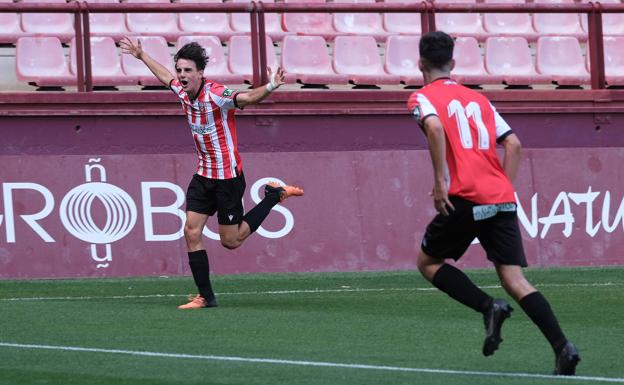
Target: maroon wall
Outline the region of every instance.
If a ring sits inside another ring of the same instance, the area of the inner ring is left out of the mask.
[[[188,274],[184,240],[181,233],[184,194],[196,162],[191,138],[176,99],[167,93],[117,93],[0,95],[0,278],[19,278]],[[234,252],[224,249],[215,239],[216,221],[212,218],[204,241],[216,273],[412,269],[425,226],[435,213],[428,192],[431,187],[431,164],[422,134],[404,110],[407,93],[357,93],[279,93],[255,109],[242,111],[238,118],[239,140],[248,187],[244,200],[246,208],[253,206],[263,180],[278,179],[305,187],[306,197],[290,199],[275,209],[261,229]],[[526,146],[516,186],[525,248],[530,264],[540,266],[610,265],[624,264],[624,177],[619,166],[624,159],[624,92],[551,92],[548,103],[529,92],[504,91],[490,96]],[[488,266],[479,245],[473,245],[460,264],[471,267]]]
[[[0,156],[2,171],[0,205],[0,278],[150,275],[173,275],[187,273],[185,247],[180,232],[182,220],[176,213],[183,208],[184,191],[195,167],[193,155],[146,154],[142,155],[64,155]],[[384,270],[414,268],[414,260],[424,228],[435,212],[427,194],[431,186],[430,162],[426,150],[249,153],[243,154],[248,188],[244,201],[246,207],[252,207],[259,191],[257,182],[263,178],[277,179],[304,186],[306,197],[290,199],[274,211],[263,226],[264,231],[254,235],[238,250],[229,251],[221,247],[218,241],[206,237],[205,242],[216,273],[364,270]],[[522,209],[521,220],[527,255],[531,264],[541,266],[606,265],[623,263],[624,171],[612,165],[621,163],[624,153],[619,148],[526,149],[516,185]],[[487,266],[480,246],[474,244],[460,264],[472,267]],[[212,219],[209,228],[216,232],[216,223]]]

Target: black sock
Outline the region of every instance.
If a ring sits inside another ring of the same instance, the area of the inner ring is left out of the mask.
[[[460,270],[448,264],[443,264],[433,277],[432,284],[439,289],[447,294],[452,298],[478,312],[485,313],[491,305],[493,298],[479,288]]]
[[[538,291],[536,291],[523,297],[519,302],[520,305],[524,311],[529,317],[538,327],[551,345],[555,353],[559,353],[565,345],[567,340],[559,325],[556,317],[545,297]]]
[[[260,202],[246,214],[243,216],[243,220],[248,224],[253,234],[257,229],[266,218],[270,212],[273,207],[279,202],[280,198],[279,192],[273,192],[266,194],[264,199]]]
[[[215,297],[211,286],[210,277],[209,261],[205,249],[192,252],[188,252],[189,263],[195,283],[201,296],[208,301]]]

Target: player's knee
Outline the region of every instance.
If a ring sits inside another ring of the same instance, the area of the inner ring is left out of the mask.
[[[418,256],[417,259],[417,267],[419,271],[424,277],[428,279],[432,276],[432,272],[431,271],[433,268],[431,257],[428,256],[421,251]]]
[[[417,267],[419,271],[422,275],[425,275],[426,267],[426,265],[420,255],[417,258]]]
[[[232,250],[237,248],[241,245],[242,241],[241,243],[236,237],[221,237],[221,242],[222,246],[228,249]]]
[[[196,241],[197,239],[201,239],[202,231],[201,227],[197,227],[189,226],[187,223],[184,227],[184,235],[186,240],[189,241]]]

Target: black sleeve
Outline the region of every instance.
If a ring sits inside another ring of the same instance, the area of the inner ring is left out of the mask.
[[[510,130],[506,132],[498,138],[497,139],[497,144],[499,144],[507,137],[514,132],[511,130]]]

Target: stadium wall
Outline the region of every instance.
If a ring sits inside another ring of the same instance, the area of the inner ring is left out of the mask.
[[[0,186],[0,278],[104,277],[146,275],[180,275],[189,273],[182,231],[185,189],[197,165],[191,138],[175,97],[161,92],[136,95],[99,93],[87,96],[58,93],[0,98]],[[346,95],[310,93],[277,93],[268,103],[240,112],[237,123],[247,185],[244,202],[247,209],[258,201],[262,185],[268,180],[278,180],[303,186],[307,195],[278,205],[260,230],[235,251],[225,250],[216,239],[216,222],[213,218],[205,232],[205,244],[216,274],[263,272],[346,271],[413,269],[423,230],[435,212],[428,194],[431,187],[431,166],[424,136],[403,108],[408,92],[389,93],[361,91]],[[516,183],[521,227],[529,263],[534,266],[576,266],[619,265],[624,263],[624,172],[620,166],[624,157],[624,111],[619,93],[556,92],[551,95],[508,91],[489,95],[524,143],[523,159]],[[474,244],[458,265],[467,267],[489,266],[479,245]]]

